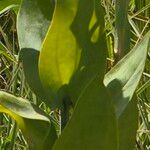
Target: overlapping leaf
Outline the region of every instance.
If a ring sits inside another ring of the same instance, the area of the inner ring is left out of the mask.
[[[135,98],[133,98],[135,91],[141,77],[142,73],[144,69],[147,53],[147,52],[150,48],[150,30],[141,41],[141,42],[132,49],[117,65],[113,67],[113,69],[108,72],[105,77],[104,82],[111,94],[115,106],[117,118],[118,118],[119,134],[119,149],[122,150],[130,149],[132,150],[134,147],[136,134],[137,126],[138,126],[137,119],[138,121],[137,103]]]
[[[79,66],[78,69],[72,78],[70,82],[68,90],[72,101],[75,104],[78,98],[84,89],[88,84],[89,81],[97,74],[99,74],[100,78],[100,80],[103,80],[106,66],[105,64],[106,58],[107,49],[106,47],[106,43],[104,31],[105,30],[104,25],[104,11],[101,5],[99,0],[81,0],[79,1],[78,10],[76,16],[73,22],[71,27],[74,34],[79,44],[82,49],[82,53]],[[87,12],[83,12],[84,9]],[[86,4],[89,3],[89,5]],[[86,10],[85,8],[86,5]]]
[[[54,146],[54,150],[108,150],[118,150],[117,131],[117,123],[114,108],[110,97],[109,94],[103,84],[99,79],[99,76],[96,76],[87,86],[82,94],[79,98],[77,103],[73,114],[71,119],[66,127],[63,131],[62,134]]]
[[[130,100],[132,99],[133,95],[141,77],[145,64],[145,59],[146,61],[147,54],[149,47],[150,32],[148,32],[138,45],[133,48],[117,65],[113,67],[113,69],[108,72],[105,76],[104,82],[105,84],[111,92],[113,97],[114,97],[114,101],[116,108],[116,113],[118,117],[119,117],[127,105]]]
[[[25,100],[21,98],[18,98],[12,95],[5,92],[0,91],[0,112],[5,113],[9,115],[14,119],[16,120],[26,139],[29,145],[29,148],[33,150],[45,150],[46,147],[50,147],[48,148],[51,149],[53,145],[56,138],[56,133],[54,128],[49,119],[39,108],[34,105],[30,104],[29,101]],[[50,140],[50,142],[47,142],[47,140]]]
[[[34,1],[28,0],[23,0],[22,3],[19,14],[18,19],[17,25],[19,41],[20,48],[21,48],[20,57],[23,63],[23,68],[25,73],[26,79],[31,88],[35,93],[38,96],[47,99],[44,93],[44,91],[41,82],[39,78],[38,63],[39,53],[41,46],[42,41],[43,43],[44,38],[50,24],[50,21],[52,17],[54,6],[54,1],[44,0],[32,0]]]
[[[79,66],[77,71],[71,81],[68,90],[71,97],[75,105],[74,111],[70,120],[66,127],[63,131],[62,134],[54,146],[54,150],[60,150],[58,149],[66,150],[70,150],[83,149],[90,150],[92,149],[97,150],[101,149],[105,150],[109,149],[111,150],[118,149],[117,132],[117,125],[115,113],[111,98],[110,99],[109,94],[103,84],[103,80],[105,71],[106,63],[106,53],[104,29],[104,18],[103,11],[100,4],[97,0],[90,1],[84,0],[79,0],[78,10],[75,19],[72,24],[71,28],[79,44],[82,49],[82,54]],[[82,11],[86,7],[87,13]],[[91,4],[87,6],[86,3]],[[109,140],[109,144],[107,143]]]
[[[40,77],[45,89],[50,96],[52,100],[54,99],[55,95],[62,86],[69,83],[71,77],[77,68],[80,57],[80,49],[74,36],[70,29],[70,27],[75,16],[77,8],[78,1],[76,0],[63,0],[65,1],[57,0],[55,8],[52,23],[50,27],[47,35],[43,44],[41,54],[40,53],[39,67]]]

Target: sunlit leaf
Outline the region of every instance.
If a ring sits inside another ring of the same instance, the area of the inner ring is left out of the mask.
[[[52,23],[50,27],[47,35],[44,41],[42,48],[41,55],[40,53],[39,67],[40,77],[45,89],[50,96],[51,100],[53,100],[55,96],[55,95],[62,86],[69,83],[70,79],[71,78],[73,73],[75,72],[79,62],[80,54],[80,49],[74,36],[70,29],[70,27],[72,23],[75,16],[77,7],[78,1],[74,0],[70,0],[70,1],[66,0],[62,2],[61,0],[57,0],[55,8]]]
[[[107,73],[105,77],[104,82],[110,92],[113,99],[114,105],[116,110],[116,114],[118,119],[119,125],[119,141],[120,149],[123,150],[130,149],[132,150],[135,144],[136,131],[138,126],[137,119],[138,121],[137,103],[135,98],[133,98],[136,89],[144,69],[148,50],[150,49],[150,30],[141,41],[141,42],[132,49],[122,60]]]
[[[46,98],[41,82],[39,78],[38,63],[38,61],[41,45],[46,34],[49,26],[50,25],[50,21],[52,17],[54,5],[54,1],[44,0],[33,0],[35,1],[27,0],[23,0],[22,3],[19,14],[18,19],[17,25],[18,31],[19,43],[21,51],[20,54],[23,65],[24,72],[26,77],[26,79],[31,88],[35,93],[35,94],[41,98]]]
[[[53,145],[56,138],[56,133],[54,128],[48,117],[36,106],[30,103],[27,100],[20,98],[14,96],[5,92],[0,91],[0,112],[5,113],[9,115],[18,123],[19,127],[22,131],[24,136],[28,143],[31,150],[45,150],[46,147],[50,147],[48,148],[51,149]],[[48,137],[52,137],[48,139],[49,141],[48,143],[47,140]]]
[[[81,57],[78,69],[77,70],[71,80],[69,86],[68,90],[72,101],[74,105],[82,92],[86,87],[91,79],[97,74],[99,75],[101,80],[103,80],[105,72],[106,64],[106,55],[107,51],[106,44],[104,29],[105,31],[104,22],[104,11],[101,5],[99,0],[81,0],[79,1],[78,10],[76,16],[72,24],[72,30],[79,44],[82,49]],[[89,3],[89,5],[86,4]],[[85,10],[84,12],[82,11]]]
[[[140,79],[144,68],[148,50],[149,48],[150,32],[148,32],[138,45],[135,46],[123,59],[119,61],[117,65],[112,68],[105,76],[104,82],[107,87],[111,92],[113,97],[114,97],[114,101],[116,108],[116,113],[118,117],[120,116],[123,111],[126,107],[128,103],[132,98]]]

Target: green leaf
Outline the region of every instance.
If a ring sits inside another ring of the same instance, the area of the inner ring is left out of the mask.
[[[21,2],[21,0],[0,0],[0,14],[9,9],[19,6]]]
[[[119,61],[117,65],[115,66],[105,75],[104,82],[111,94],[116,111],[117,119],[118,117],[119,131],[119,145],[121,150],[131,149],[132,150],[134,146],[135,142],[136,132],[138,124],[137,121],[138,120],[137,103],[135,98],[133,98],[135,91],[140,79],[144,69],[147,55],[147,52],[150,48],[150,30],[141,41],[141,42],[132,49],[123,59]],[[130,129],[128,125],[128,124],[130,124]]]
[[[78,10],[75,18],[72,25],[72,30],[82,50],[80,62],[78,69],[72,78],[69,85],[68,92],[74,105],[82,92],[86,87],[91,79],[97,74],[100,76],[100,80],[103,80],[105,72],[106,64],[106,56],[107,50],[106,45],[105,34],[104,29],[105,31],[104,22],[104,11],[101,5],[99,0],[80,0],[78,6]],[[88,3],[89,5],[86,4]]]
[[[114,103],[116,107],[116,113],[118,117],[119,117],[126,107],[128,103],[132,98],[140,79],[144,68],[148,50],[149,49],[150,31],[149,31],[141,41],[138,45],[137,45],[121,60],[105,75],[104,83],[111,92],[113,97],[114,97]]]
[[[53,101],[56,94],[61,87],[69,83],[70,79],[71,78],[73,73],[75,72],[79,62],[80,56],[80,49],[74,36],[70,29],[70,27],[75,16],[78,2],[77,0],[63,0],[65,1],[57,0],[52,21],[52,23],[50,27],[47,35],[44,41],[42,48],[41,55],[40,53],[39,67],[40,77],[42,82],[45,89],[49,94],[51,101]]]
[[[54,6],[54,1],[44,0],[33,0],[35,1],[29,0],[23,0],[22,3],[19,14],[18,19],[17,25],[18,33],[19,44],[21,49],[20,56],[21,59],[23,64],[23,67],[26,79],[28,83],[31,88],[35,93],[35,94],[41,98],[47,99],[47,97],[43,89],[39,76],[38,65],[38,61],[41,45],[44,39],[50,24],[50,21],[52,17]]]
[[[76,105],[72,116],[68,124],[64,130],[63,130],[62,134],[58,140],[56,142],[53,149],[56,150],[110,150],[118,150],[118,144],[117,146],[118,141],[117,134],[117,126],[115,113],[111,98],[110,98],[109,94],[106,89],[102,82],[100,82],[99,76],[96,76],[88,85],[80,96]]]
[[[127,107],[126,108],[122,113],[118,120],[119,136],[119,150],[133,150],[135,147],[136,137],[138,126],[138,115],[137,100],[136,96],[133,96],[132,100],[130,100]]]
[[[20,129],[22,130],[23,134],[29,145],[29,148],[32,150],[45,150],[46,147],[50,147],[48,148],[51,149],[53,145],[56,138],[56,132],[50,120],[39,108],[32,104],[28,101],[24,99],[16,97],[12,95],[5,92],[0,91],[0,112],[5,113],[9,115],[15,120],[16,120],[18,124]],[[47,143],[47,138],[50,137],[48,140],[50,141],[48,142]]]

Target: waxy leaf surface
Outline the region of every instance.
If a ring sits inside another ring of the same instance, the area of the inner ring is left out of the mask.
[[[116,115],[118,119],[119,135],[119,148],[120,150],[124,150],[128,149],[130,150],[134,149],[136,134],[136,133],[138,126],[138,114],[136,97],[134,94],[144,69],[148,50],[150,50],[150,31],[149,31],[140,42],[138,45],[137,45],[122,59],[105,75],[104,82],[111,94],[115,108],[116,112]]]
[[[46,99],[47,104],[49,104],[47,100],[48,99],[43,89],[39,76],[38,66],[38,62],[41,45],[47,32],[52,17],[54,6],[54,1],[46,0],[23,0],[22,3],[18,17],[17,27],[19,43],[21,51],[20,54],[20,59],[22,60],[23,66],[24,71],[26,79],[30,87],[35,93],[38,96],[44,100]]]
[[[0,91],[0,111],[1,113],[5,113],[9,115],[18,123],[19,127],[23,133],[23,134],[29,145],[29,148],[32,150],[45,150],[46,147],[50,147],[48,148],[51,149],[57,136],[56,135],[55,129],[50,121],[50,120],[37,106],[30,104],[27,100],[20,98],[14,96],[5,92]],[[51,137],[47,140],[50,140],[48,143],[46,138]]]
[[[116,109],[116,113],[118,117],[120,116],[123,111],[126,107],[128,103],[132,98],[140,79],[144,69],[148,50],[150,49],[150,30],[145,36],[140,42],[140,43],[133,48],[126,56],[122,59],[106,74],[104,79],[104,83],[110,91],[111,92],[113,97],[114,97],[114,102]]]

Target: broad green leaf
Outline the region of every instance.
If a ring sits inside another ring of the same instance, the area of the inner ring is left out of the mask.
[[[46,94],[45,94],[39,77],[38,66],[38,61],[40,50],[41,45],[47,32],[48,28],[50,24],[50,21],[52,17],[54,6],[54,1],[46,0],[23,0],[22,3],[19,14],[18,19],[17,25],[18,33],[18,38],[21,51],[20,53],[20,57],[22,61],[23,65],[24,72],[28,83],[31,88],[35,93],[35,94],[41,98],[47,99]]]
[[[123,58],[122,57],[126,54],[127,54],[128,51],[129,53],[130,43],[130,25],[128,19],[128,14],[129,0],[116,0],[115,3],[115,12],[116,16],[115,27],[115,49],[117,57],[117,59]]]
[[[0,14],[7,10],[11,8],[18,7],[20,5],[21,1],[22,0],[0,0]]]
[[[130,100],[127,107],[126,108],[122,113],[118,120],[119,136],[119,150],[133,150],[135,147],[136,137],[138,126],[138,115],[137,100],[136,96],[133,96],[132,100]]]
[[[53,17],[51,26],[50,27],[47,35],[42,46],[42,50],[40,55],[39,66],[40,77],[44,87],[47,92],[50,96],[51,100],[53,100],[55,96],[55,95],[62,86],[68,84],[73,73],[75,72],[79,62],[80,54],[80,49],[74,36],[70,28],[71,25],[75,16],[78,2],[77,0],[57,0],[56,3]]]
[[[91,79],[97,74],[100,76],[101,80],[103,80],[106,66],[106,55],[107,51],[106,44],[104,29],[105,31],[104,22],[104,11],[101,5],[99,0],[81,0],[79,1],[78,10],[76,16],[72,24],[72,30],[79,44],[82,49],[81,57],[78,69],[72,78],[70,82],[68,90],[70,94],[71,99],[74,105],[81,93],[88,84]],[[82,11],[85,10],[84,12]]]
[[[136,133],[137,128],[138,124],[137,122],[138,118],[137,106],[136,98],[133,98],[135,91],[141,77],[142,73],[144,69],[147,53],[147,52],[150,48],[150,30],[141,41],[138,45],[137,45],[120,61],[119,61],[117,65],[112,68],[106,75],[104,79],[104,83],[107,87],[111,94],[116,111],[117,119],[118,117],[119,135],[119,149],[122,150],[130,149],[132,150],[134,148]]]
[[[0,91],[0,112],[5,113],[9,115],[18,123],[19,127],[22,131],[24,136],[28,143],[31,150],[45,150],[46,147],[50,147],[48,148],[51,149],[53,145],[56,138],[56,133],[54,128],[50,120],[39,108],[32,104],[28,101],[24,99],[16,97],[12,95],[5,92]],[[50,141],[48,142],[47,143],[47,138],[50,137],[48,140]]]
[[[63,130],[62,134],[59,139],[58,139],[54,145],[54,150],[118,150],[118,146],[117,143],[118,143],[116,119],[114,108],[112,102],[112,101],[106,88],[103,84],[104,83],[100,82],[99,76],[96,76],[88,85],[80,96],[76,105],[72,116],[68,124],[64,130]]]
[[[122,59],[106,74],[104,79],[104,83],[111,92],[113,97],[114,97],[114,102],[116,109],[116,113],[118,117],[119,117],[124,110],[128,104],[128,103],[132,98],[140,79],[144,68],[147,55],[148,49],[150,49],[150,43],[149,45],[150,35],[150,30],[141,41],[138,45],[137,45]]]

